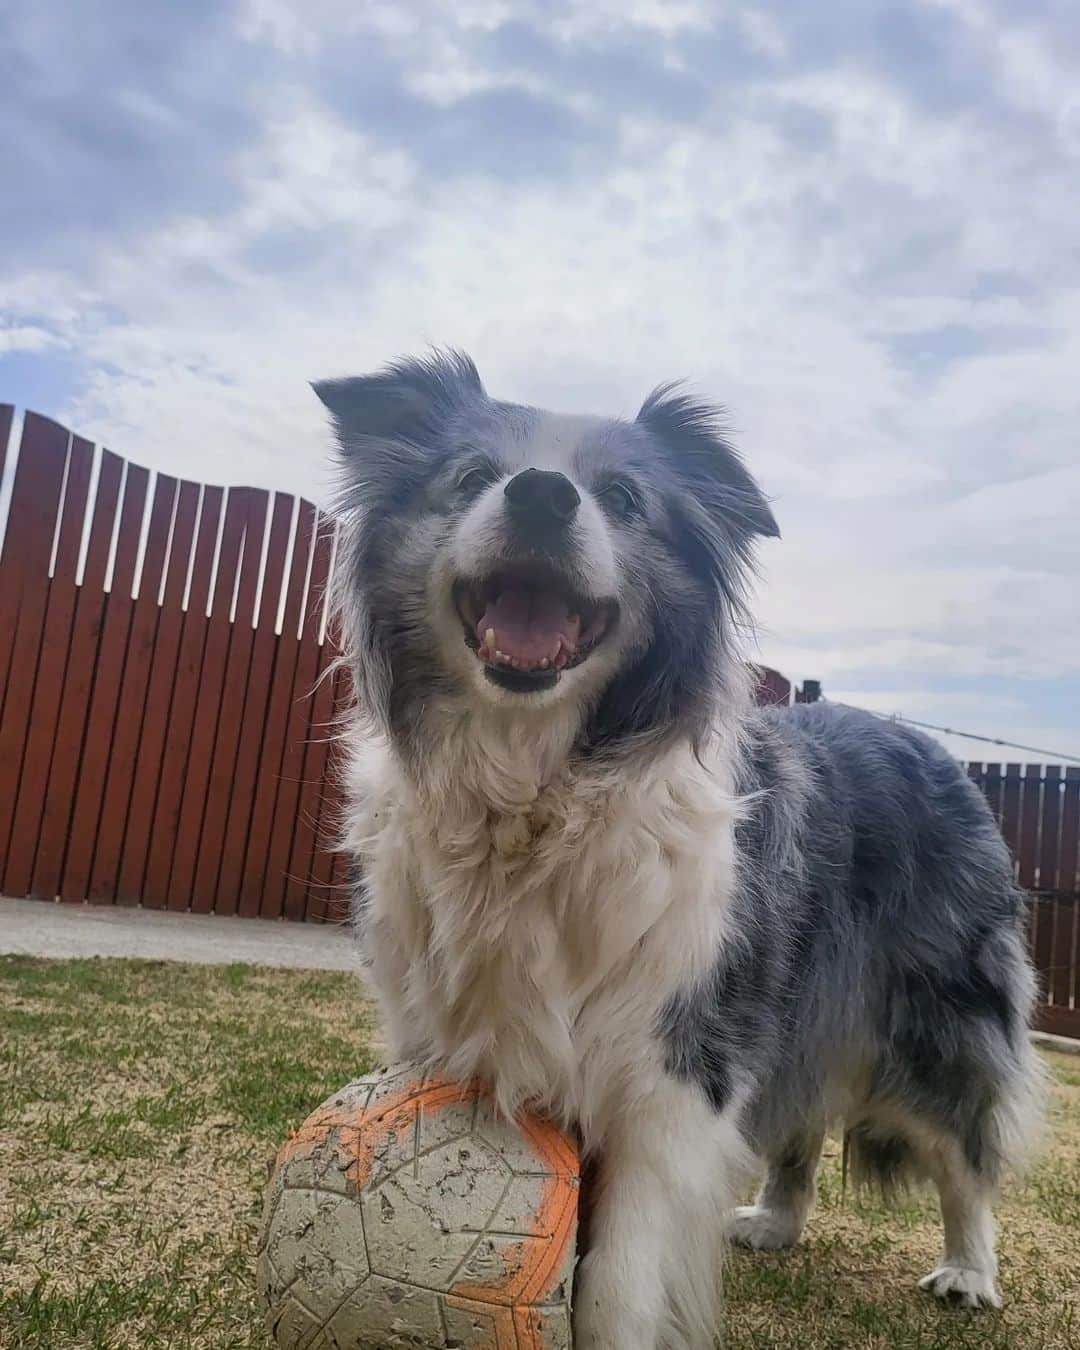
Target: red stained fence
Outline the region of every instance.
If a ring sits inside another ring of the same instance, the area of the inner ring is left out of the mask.
[[[319,920],[341,917],[342,863],[328,848],[335,808],[334,776],[327,771],[333,716],[347,701],[346,676],[328,669],[335,653],[321,602],[334,558],[331,522],[307,501],[248,487],[222,489],[150,473],[34,414],[26,414],[0,563],[0,891],[9,896],[142,905],[152,908]],[[0,456],[7,448],[13,409],[0,404]]]
[[[1030,944],[1040,979],[1039,1025],[1043,1030],[1080,1038],[1080,861],[1077,844],[1080,833],[1080,766],[969,763],[969,776],[981,787],[1012,851],[1018,882],[1030,892]]]
[[[344,861],[329,848],[336,806],[330,735],[335,716],[348,704],[347,676],[329,669],[337,651],[321,604],[335,556],[332,522],[307,501],[246,487],[225,489],[152,474],[30,412],[25,417],[0,565],[0,890],[6,895],[320,921],[343,916]],[[1077,871],[1080,768],[970,764],[1015,855],[1018,879],[1031,893],[1031,941],[1043,984],[1043,1028],[1080,1036],[1080,878]],[[821,695],[813,680],[796,689],[778,672],[761,669],[756,697],[763,703],[810,702]],[[0,477],[14,410],[0,404]]]

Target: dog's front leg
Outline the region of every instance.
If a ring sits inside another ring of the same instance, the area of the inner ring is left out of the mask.
[[[603,1138],[589,1222],[588,1250],[580,1265],[575,1291],[575,1350],[712,1350],[720,1329],[720,1267],[724,1216],[731,1202],[732,1163],[741,1164],[745,1150],[731,1120],[711,1107],[697,1090],[665,1076],[646,1099],[629,1104]]]

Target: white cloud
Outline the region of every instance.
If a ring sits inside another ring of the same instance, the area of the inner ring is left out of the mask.
[[[67,345],[87,367],[81,388],[58,413],[137,460],[209,480],[254,481],[320,496],[328,485],[325,429],[307,379],[366,368],[435,340],[470,349],[493,393],[568,409],[632,414],[652,384],[681,375],[730,406],[739,441],[776,501],[785,541],[767,548],[761,655],[793,676],[877,683],[892,698],[897,671],[935,681],[1015,679],[1020,700],[1039,677],[1080,678],[1077,428],[1080,422],[1080,275],[1071,258],[1078,185],[1060,166],[1078,70],[1036,33],[967,4],[973,45],[986,69],[986,105],[937,106],[899,73],[867,64],[857,47],[799,71],[783,19],[730,8],[765,66],[737,83],[710,81],[694,114],[587,82],[575,70],[493,60],[483,42],[509,14],[522,25],[543,14],[543,34],[575,55],[643,31],[668,74],[690,81],[695,35],[706,33],[717,7],[688,3],[420,6],[248,0],[242,36],[282,62],[276,77],[250,93],[261,119],[257,138],[229,159],[234,200],[169,213],[133,238],[100,247],[87,265],[0,276],[9,342]],[[371,34],[402,60],[401,89],[421,103],[425,134],[485,92],[516,89],[585,116],[564,166],[532,169],[527,129],[513,174],[466,162],[449,169],[416,137],[353,117],[321,89],[319,59],[337,43],[364,43]],[[970,693],[976,730],[1023,720],[984,692]],[[1016,108],[1045,130],[1008,122]],[[894,345],[912,338],[914,358]]]
[[[718,7],[703,0],[564,0],[561,4],[552,7],[557,13],[546,12],[554,32],[565,41],[574,41],[584,37],[593,38],[631,26],[667,35],[689,30],[707,30],[718,18]],[[538,13],[542,18],[545,14],[545,8],[539,8]]]
[[[49,348],[63,345],[62,340],[57,334],[46,329],[32,324],[0,326],[0,353],[20,351],[27,352],[40,352]]]

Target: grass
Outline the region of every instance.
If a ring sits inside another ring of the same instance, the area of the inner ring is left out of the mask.
[[[372,1015],[354,978],[341,974],[103,960],[59,962],[0,957],[0,1346],[39,1350],[73,1347],[213,1347],[220,1350],[267,1346],[253,1294],[253,1253],[268,1164],[280,1140],[335,1088],[371,1066]]]
[[[58,962],[0,957],[0,1346],[26,1350],[267,1347],[254,1297],[253,1254],[268,1163],[278,1143],[324,1096],[372,1065],[373,1019],[353,977],[338,974],[103,960]],[[728,1350],[774,1347],[1047,1350],[1080,1345],[1080,1060],[1048,1055],[1054,1080],[1049,1151],[1027,1180],[1010,1186],[1000,1207],[1003,1313],[975,1315],[942,1308],[913,1285],[935,1262],[940,1240],[936,1203],[928,1197],[911,1198],[894,1213],[841,1195],[838,1145],[830,1141],[820,1179],[821,1198],[803,1245],[790,1254],[733,1253],[727,1281]]]
[[[1074,1350],[1080,1346],[1080,1058],[1046,1054],[1051,1084],[1048,1141],[1041,1157],[1024,1180],[1010,1180],[997,1207],[1001,1289],[1006,1305],[1001,1313],[972,1313],[945,1306],[914,1288],[916,1279],[938,1263],[941,1239],[939,1209],[933,1193],[915,1193],[891,1208],[875,1200],[855,1201],[841,1189],[841,1141],[829,1138],[818,1180],[819,1198],[802,1243],[793,1251],[778,1253],[733,1251],[726,1284],[729,1350],[778,1350],[798,1347],[909,1350]]]

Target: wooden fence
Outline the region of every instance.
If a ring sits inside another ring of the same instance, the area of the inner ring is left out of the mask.
[[[332,718],[348,697],[343,676],[328,669],[335,653],[321,602],[334,559],[331,523],[309,502],[252,488],[219,488],[150,473],[30,412],[25,417],[0,565],[0,890],[6,895],[320,921],[338,916],[343,864],[327,847],[335,804],[333,775],[327,773]],[[0,456],[7,447],[13,409],[0,404]]]
[[[344,861],[330,849],[336,804],[331,727],[350,697],[346,676],[332,669],[336,648],[321,602],[335,561],[333,524],[308,501],[249,487],[224,489],[150,473],[30,412],[25,418],[0,562],[0,890],[6,895],[320,921],[343,915]],[[1042,1026],[1080,1036],[1080,878],[1077,871],[1080,768],[971,763],[969,773],[984,791],[1014,854],[1019,882],[1031,892],[1031,944],[1043,982]],[[821,688],[811,680],[797,690],[776,671],[760,670],[757,697],[764,703],[815,701]],[[0,404],[0,477],[13,417],[12,407]]]
[[[1013,855],[1017,881],[1030,892],[1030,944],[1040,978],[1040,1026],[1044,1030],[1080,1038],[1080,863],[1077,844],[1080,831],[1080,766],[969,763],[968,774],[982,788]]]

